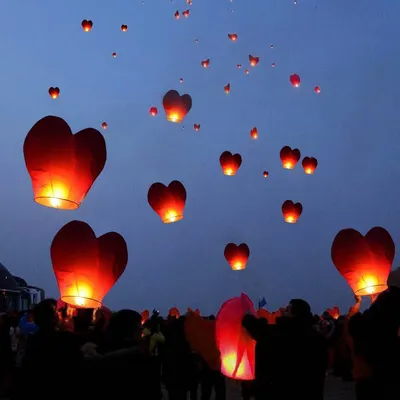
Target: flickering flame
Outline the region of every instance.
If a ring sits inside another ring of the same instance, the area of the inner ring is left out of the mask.
[[[243,263],[241,261],[238,261],[234,262],[233,266],[233,270],[241,270],[245,268],[245,264],[244,266]]]
[[[44,186],[37,194],[35,201],[40,204],[48,207],[61,209],[65,209],[70,210],[78,208],[80,204],[75,201],[71,200],[70,201],[69,190],[64,184],[54,181],[50,181],[48,185]]]
[[[290,223],[296,223],[297,220],[293,214],[290,214],[284,217],[285,222]]]
[[[294,167],[293,163],[290,161],[285,161],[283,164],[283,168],[288,169],[293,169]]]
[[[182,119],[181,115],[177,112],[172,112],[168,114],[167,115],[167,119],[168,121],[176,123],[180,123],[182,120]]]
[[[223,355],[222,364],[222,369],[228,374],[226,375],[232,376],[235,378],[239,379],[243,378],[246,374],[244,362],[243,358],[238,366],[237,365],[238,361],[237,358],[237,354],[235,353],[230,353],[224,356]]]
[[[230,176],[234,176],[235,174],[232,168],[226,168],[226,170],[225,168],[223,172],[224,174],[225,175]]]
[[[164,215],[163,222],[166,223],[173,223],[183,219],[183,215],[179,215],[174,209],[167,209]]]
[[[314,171],[313,168],[306,168],[305,171],[306,174],[313,174]]]
[[[75,301],[76,305],[81,306],[79,307],[83,307],[85,304],[85,300],[81,297],[75,297]]]

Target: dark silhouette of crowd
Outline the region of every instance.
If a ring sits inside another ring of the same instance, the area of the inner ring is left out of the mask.
[[[158,400],[165,396],[171,400],[194,400],[227,399],[226,379],[215,365],[210,365],[192,349],[185,335],[185,316],[161,318],[156,310],[146,322],[137,311],[125,309],[114,313],[108,318],[101,310],[75,309],[73,316],[68,305],[58,310],[56,300],[46,299],[24,314],[3,314],[0,319],[0,359],[2,396],[12,399],[25,399],[36,395],[41,398],[117,398],[128,397],[140,399]],[[327,374],[332,374],[346,381],[354,381],[357,400],[400,399],[400,271],[395,270],[389,278],[389,288],[378,296],[372,296],[373,303],[365,312],[360,312],[361,298],[357,297],[348,314],[335,319],[328,313],[318,316],[312,314],[309,304],[300,298],[291,300],[284,314],[273,324],[249,314],[243,318],[242,325],[256,342],[255,380],[241,382],[243,400],[291,400],[295,399],[320,400],[324,399],[324,383]],[[206,318],[214,321],[214,315]]]

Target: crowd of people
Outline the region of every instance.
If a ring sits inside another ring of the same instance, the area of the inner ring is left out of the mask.
[[[79,309],[74,311],[67,305],[58,310],[56,300],[46,299],[24,314],[3,314],[0,319],[0,350],[1,386],[3,398],[18,399],[37,395],[43,398],[57,397],[102,398],[129,396],[136,399],[160,400],[165,393],[169,400],[197,399],[199,390],[201,400],[211,400],[213,389],[217,400],[226,400],[226,379],[215,365],[210,365],[192,349],[185,336],[185,316],[161,318],[156,310],[146,322],[138,312],[126,309],[106,316],[102,310]],[[361,298],[357,297],[348,314],[335,319],[327,312],[320,316],[313,315],[307,302],[300,299],[291,300],[284,315],[270,325],[266,319],[247,314],[241,323],[256,343],[255,380],[241,382],[243,400],[257,399],[286,400],[297,398],[320,400],[324,399],[324,382],[327,374],[333,374],[347,381],[354,381],[357,400],[398,399],[400,394],[400,272],[396,269],[389,278],[389,288],[378,296],[372,297],[372,304],[365,312],[360,312]],[[204,318],[215,320],[214,315]]]

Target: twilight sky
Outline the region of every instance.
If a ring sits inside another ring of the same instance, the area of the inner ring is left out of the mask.
[[[261,295],[267,298],[268,308],[275,309],[296,296],[308,300],[316,311],[335,305],[346,307],[352,302],[351,291],[330,260],[330,246],[338,230],[351,227],[365,233],[376,224],[385,227],[399,245],[400,111],[398,38],[400,6],[391,0],[374,1],[311,0],[249,0],[194,0],[190,8],[184,0],[121,0],[113,2],[102,0],[3,1],[0,7],[1,92],[0,99],[1,136],[0,141],[1,188],[0,261],[14,274],[24,277],[30,284],[44,287],[48,296],[59,297],[51,265],[49,247],[54,236],[65,223],[77,219],[89,223],[98,235],[114,230],[122,234],[129,245],[129,262],[126,271],[104,301],[110,308],[159,308],[164,312],[171,306],[200,308],[204,313],[217,311],[221,302],[244,291],[256,302]],[[78,211],[61,211],[36,205],[22,152],[23,139],[35,122],[48,114],[64,118],[75,132],[88,127],[101,130],[101,123],[106,120],[107,164]],[[147,190],[154,181],[168,182],[180,179],[188,192],[184,220],[164,225],[147,203]],[[167,122],[161,105],[162,96],[171,88],[192,95],[193,107],[182,125]],[[293,171],[282,169],[278,153],[284,145],[300,148],[303,156],[315,156],[320,164],[313,176],[304,175],[300,162]],[[246,271],[232,272],[222,253],[227,242],[248,243],[251,253]],[[242,153],[243,164],[235,178],[222,175],[218,158],[224,150]],[[296,225],[284,223],[280,205],[288,199],[303,203],[303,213]],[[261,57],[258,65],[247,75],[235,65],[248,66],[248,54]],[[301,88],[292,88],[288,79],[293,72],[301,75]],[[48,87],[57,85],[62,92],[57,100],[50,99]],[[95,25],[88,34],[81,29],[82,19],[91,19]],[[192,10],[188,19],[174,20],[174,11]],[[160,114],[153,119],[147,112],[151,104],[159,107]],[[259,129],[259,139],[253,142],[248,133],[254,125]],[[236,32],[240,38],[235,43],[228,40],[227,34]],[[204,69],[200,63],[210,57],[210,69]],[[222,89],[229,81],[232,92],[227,96]],[[312,91],[316,84],[322,88],[319,96]],[[193,123],[201,124],[200,132],[193,131]],[[120,32],[121,24],[128,24],[128,32]],[[262,177],[264,169],[270,172],[268,180]]]

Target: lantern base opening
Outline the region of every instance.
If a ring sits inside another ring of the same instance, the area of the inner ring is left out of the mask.
[[[371,285],[364,287],[361,288],[354,292],[356,296],[367,296],[380,293],[387,289],[387,285],[385,284],[377,284],[375,285]]]
[[[68,304],[77,308],[98,308],[102,306],[101,302],[97,300],[80,296],[61,296],[61,300]]]
[[[74,210],[79,208],[80,204],[77,203],[73,201],[61,198],[53,197],[41,196],[39,197],[35,197],[34,200],[37,203],[46,207],[54,208],[58,209],[67,210]]]
[[[167,114],[166,117],[167,121],[175,123],[181,123],[183,119],[178,115],[176,114]]]
[[[297,221],[297,219],[295,219],[292,217],[287,217],[283,219],[286,221],[284,222],[291,224],[295,224]]]
[[[246,269],[246,265],[244,264],[245,265],[241,264],[235,264],[237,265],[232,265],[232,267],[231,267],[233,271],[240,271]]]
[[[176,222],[181,220],[185,217],[182,215],[175,215],[173,216],[167,216],[163,218],[163,223],[167,224]]]

